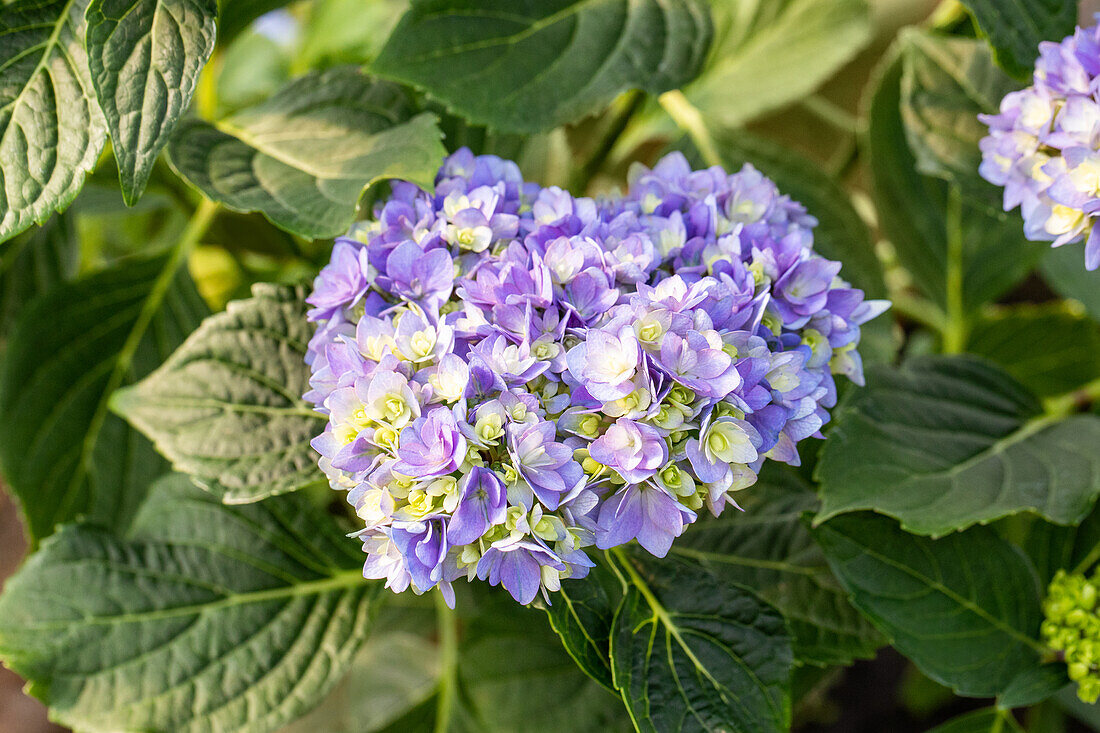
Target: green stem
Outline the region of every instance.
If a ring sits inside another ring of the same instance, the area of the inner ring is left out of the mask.
[[[449,730],[457,683],[458,647],[457,616],[454,610],[449,607],[441,592],[435,592],[435,598],[440,649],[440,661],[441,667],[436,718],[434,729],[435,733],[445,733]]]
[[[947,354],[961,353],[965,348],[968,339],[969,325],[964,311],[963,294],[964,241],[962,229],[962,196],[957,186],[952,186],[949,190],[946,205],[946,237],[947,241],[946,264],[946,320],[943,332],[943,352]]]
[[[800,103],[803,108],[819,119],[839,130],[856,136],[861,135],[864,129],[864,124],[860,118],[831,101],[819,95],[813,95],[803,99]]]
[[[1100,543],[1097,543],[1090,551],[1071,571],[1072,574],[1081,574],[1086,572],[1100,560]]]
[[[627,127],[631,119],[641,107],[645,100],[646,94],[640,90],[633,90],[628,93],[609,123],[608,128],[591,157],[580,167],[574,171],[569,183],[569,189],[577,195],[583,195],[590,182],[606,161],[615,145]]]
[[[661,107],[665,110],[681,129],[689,135],[704,161],[709,166],[723,166],[723,161],[717,150],[715,143],[698,109],[694,107],[681,91],[675,90],[659,95],[658,100]]]
[[[1096,379],[1070,392],[1044,399],[1044,413],[1056,418],[1062,418],[1088,407],[1091,403],[1100,401],[1100,379]]]

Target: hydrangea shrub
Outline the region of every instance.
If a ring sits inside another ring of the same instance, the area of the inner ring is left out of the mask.
[[[648,732],[838,730],[855,704],[875,730],[1019,730],[1022,722],[1090,723],[1100,684],[1097,595],[1100,554],[1100,360],[1098,26],[1061,0],[965,0],[938,8],[895,2],[902,30],[881,27],[865,0],[795,0],[760,4],[697,0],[440,0],[272,3],[201,0],[16,0],[0,8],[0,479],[23,517],[27,558],[0,591],[0,657],[60,724],[79,731]],[[933,713],[910,704],[887,646],[906,659],[905,679],[936,692]],[[839,92],[866,80],[863,105]]]

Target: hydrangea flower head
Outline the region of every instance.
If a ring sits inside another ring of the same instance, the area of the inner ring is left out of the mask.
[[[1078,30],[1060,43],[1042,42],[1031,86],[1008,94],[1001,102],[999,114],[979,116],[990,127],[990,134],[980,142],[983,159],[979,172],[985,179],[1004,188],[1003,206],[1007,212],[1019,206],[1024,217],[1025,235],[1031,240],[1052,242],[1054,246],[1085,240],[1086,269],[1093,270],[1100,266],[1100,103],[1100,25]]]
[[[306,357],[313,371],[307,398],[329,422],[312,443],[333,488],[344,492],[364,526],[358,533],[367,556],[363,573],[396,591],[440,589],[453,603],[452,583],[462,577],[501,585],[521,604],[558,590],[563,579],[584,577],[594,563],[588,553],[634,541],[660,557],[703,510],[719,515],[770,459],[798,465],[798,442],[819,432],[836,400],[835,373],[861,384],[860,325],[886,308],[839,279],[839,266],[812,251],[814,219],[750,165],[732,176],[718,168],[695,172],[679,153],[632,171],[629,194],[598,201],[525,182],[514,163],[461,150],[443,162],[432,194],[404,182],[334,246],[332,259],[314,282],[309,318],[318,325]]]
[[[1100,579],[1095,572],[1089,580],[1081,573],[1070,574],[1060,569],[1051,582],[1043,607],[1045,617],[1041,629],[1044,641],[1052,648],[1063,653],[1070,679],[1077,683],[1079,698],[1088,703],[1095,703],[1100,696],[1100,607]]]

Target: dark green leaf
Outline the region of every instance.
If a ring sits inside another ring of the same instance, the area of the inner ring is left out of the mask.
[[[53,532],[55,525],[82,516],[93,522],[113,528],[124,527],[147,488],[167,468],[145,439],[108,411],[107,402],[116,389],[148,375],[198,324],[207,311],[187,274],[178,251],[169,256],[129,260],[72,284],[62,284],[32,302],[21,314],[10,337],[0,378],[0,413],[5,427],[0,432],[0,465],[13,492],[20,500],[31,537],[37,541]]]
[[[87,173],[95,164],[106,139],[106,125],[94,97],[83,42],[84,12],[88,0],[26,0],[0,6],[0,161],[4,161],[0,184],[0,242],[5,240],[70,205],[79,190]]]
[[[619,93],[635,87],[656,94],[681,86],[697,74],[707,54],[713,30],[708,5],[700,0],[490,0],[416,0],[393,32],[372,67],[375,73],[418,86],[471,121],[510,131],[539,132],[599,111]]]
[[[87,13],[86,43],[89,67],[99,103],[109,127],[124,199],[132,205],[143,192],[157,157],[190,102],[200,72],[213,50],[215,36],[216,0],[91,0]]]
[[[355,218],[356,206],[366,185],[385,178],[400,178],[430,188],[445,152],[433,114],[412,115],[407,99],[399,88],[369,79],[355,68],[340,67],[294,80],[268,101],[213,124],[197,120],[185,120],[168,148],[175,169],[210,198],[238,212],[260,211],[279,227],[310,238],[330,237],[342,233]]]
[[[1100,491],[1099,416],[1080,415],[1056,422],[1042,415],[1040,405],[1023,387],[993,365],[971,357],[915,358],[899,368],[875,367],[868,372],[866,389],[855,391],[835,413],[833,426],[816,469],[824,501],[818,523],[843,512],[870,509],[898,518],[907,530],[921,534],[940,535],[1028,510],[1061,524],[1077,523],[1087,515]]]
[[[34,296],[45,292],[57,283],[70,280],[75,276],[79,258],[79,249],[72,219],[65,213],[54,217],[42,226],[24,234],[0,250],[0,344],[2,344],[22,309]]]
[[[811,215],[818,219],[818,225],[814,232],[814,248],[824,256],[844,263],[841,276],[866,292],[869,297],[884,297],[885,289],[881,264],[874,252],[870,231],[853,207],[848,196],[835,180],[822,172],[818,164],[793,151],[744,131],[715,134],[716,147],[727,170],[736,171],[748,162],[775,182],[781,193],[803,204]],[[678,144],[695,167],[704,167],[698,151],[685,139]]]
[[[620,602],[623,591],[621,581],[603,564],[597,564],[585,579],[569,580],[562,583],[561,591],[552,596],[552,605],[547,607],[550,623],[561,639],[562,644],[583,671],[607,689],[614,692],[610,655],[610,639],[613,616]]]
[[[1041,269],[1044,279],[1050,287],[1064,297],[1073,299],[1081,303],[1093,320],[1100,321],[1100,271],[1089,271],[1084,268],[1084,256],[1082,244],[1070,244],[1057,248],[1051,248],[1043,254]],[[1041,249],[1045,248],[1045,243],[1038,242],[1032,244]]]
[[[48,541],[8,583],[0,600],[0,654],[9,666],[31,681],[31,692],[49,704],[55,720],[82,730],[271,731],[295,718],[316,703],[346,669],[366,634],[371,599],[379,587],[362,579],[357,543],[344,537],[329,518],[295,497],[283,497],[261,504],[230,508],[189,485],[185,477],[170,476],[158,484],[125,541],[89,526],[68,526]]]
[[[1041,40],[1058,41],[1073,33],[1077,18],[1078,4],[1069,0],[1015,0],[1008,2],[1001,0],[962,0],[973,14],[982,33],[988,37],[993,48],[998,62],[1005,70],[1022,80],[1031,79],[1034,63],[1039,54],[1038,47]]]
[[[1022,547],[1035,565],[1043,586],[1048,585],[1058,570],[1063,569],[1074,573],[1088,572],[1100,557],[1092,554],[1100,548],[1100,509],[1095,508],[1078,526],[1060,526],[1041,521],[1035,521],[1030,526]]]
[[[869,131],[867,142],[872,178],[872,190],[884,235],[894,244],[899,262],[910,272],[917,287],[938,304],[946,304],[949,274],[959,279],[963,309],[971,311],[997,298],[1018,282],[1042,255],[1042,246],[1025,240],[1019,214],[1005,215],[967,201],[958,193],[951,194],[947,182],[918,173],[914,155],[909,147],[901,116],[901,55],[896,51],[888,55],[879,72],[868,115]],[[955,252],[949,259],[949,248]]]
[[[1056,661],[1026,670],[1010,683],[997,699],[998,706],[1005,709],[1026,707],[1037,704],[1047,699],[1069,684],[1066,665],[1061,661]]]
[[[633,557],[621,556],[632,581],[614,621],[611,646],[615,680],[638,731],[725,731],[751,733],[787,730],[790,724],[789,680],[792,662],[790,643],[782,615],[747,589],[719,583],[713,575],[695,565],[643,557],[639,554]]]
[[[324,430],[324,420],[302,399],[311,373],[304,359],[312,328],[306,320],[305,290],[261,284],[254,286],[252,299],[230,303],[225,312],[209,317],[163,365],[138,384],[116,394],[111,407],[153,440],[177,470],[188,473],[200,485],[231,503],[253,501],[324,482],[309,441]]]
[[[1040,397],[1048,397],[1072,391],[1097,378],[1100,373],[1100,326],[1083,315],[1081,307],[1069,307],[1064,301],[1038,305],[1019,305],[1002,308],[980,318],[975,326],[966,350],[994,362]]]
[[[784,615],[792,632],[795,655],[800,662],[824,665],[849,663],[856,658],[870,658],[883,643],[879,633],[849,604],[846,594],[832,575],[821,552],[802,520],[803,513],[815,511],[819,503],[812,489],[791,471],[764,470],[759,482],[737,497],[745,513],[727,511],[720,518],[703,517],[672,545],[671,556],[700,561],[723,582],[751,588]]]
[[[958,184],[964,192],[995,212],[1001,207],[1001,190],[980,177],[978,170],[982,157],[978,142],[988,134],[988,127],[978,119],[978,114],[997,114],[1001,99],[1019,86],[994,65],[987,44],[970,39],[944,36],[911,28],[903,34],[901,42],[903,65],[901,84],[901,111],[909,144],[916,157],[918,171]]]
[[[1034,571],[1020,552],[988,528],[978,527],[937,540],[907,534],[892,520],[869,512],[838,517],[812,530],[833,569],[854,603],[887,637],[929,677],[956,690],[961,695],[987,697],[1002,693],[1022,672],[1037,666],[1042,646],[1035,640],[1041,619],[1040,594]]]
[[[583,674],[562,647],[539,610],[517,606],[511,598],[497,588],[478,594],[476,613],[463,624],[457,673],[459,688],[468,704],[470,714],[480,725],[475,730],[505,733],[599,733],[631,730],[620,700]]]
[[[928,733],[1023,733],[1023,729],[1019,726],[1011,715],[996,708],[986,708],[961,715],[929,730]]]

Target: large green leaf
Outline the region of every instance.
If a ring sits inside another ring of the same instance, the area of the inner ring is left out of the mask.
[[[823,504],[818,523],[843,512],[870,509],[898,518],[906,529],[921,534],[940,535],[1024,511],[1032,511],[1060,524],[1074,524],[1086,516],[1100,491],[1100,416],[1080,415],[1056,422],[1042,415],[1039,403],[1022,386],[991,364],[971,357],[931,357],[911,360],[900,368],[876,367],[868,371],[867,388],[854,392],[836,412],[834,424],[815,471],[821,486]]]
[[[779,0],[768,2],[745,2],[741,0],[719,0],[713,4],[715,19],[715,39],[706,70],[683,91],[688,99],[703,115],[706,121],[719,128],[740,126],[763,114],[807,96],[831,76],[871,40],[871,18],[865,0]]]
[[[1100,509],[1095,509],[1077,526],[1062,526],[1040,521],[1032,522],[1023,543],[1023,548],[1034,564],[1044,586],[1049,584],[1058,570],[1063,569],[1072,573],[1086,573],[1100,558],[1094,552],[1100,552]]]
[[[719,518],[705,517],[691,527],[673,546],[670,555],[703,562],[722,582],[751,588],[785,615],[792,634],[795,656],[800,662],[824,665],[849,663],[856,658],[870,658],[882,644],[882,638],[849,603],[846,594],[832,575],[821,552],[802,520],[803,513],[815,511],[819,503],[812,489],[792,472],[772,469],[764,472],[757,484],[738,497],[744,512],[726,511]]]
[[[0,600],[0,654],[8,665],[31,681],[31,692],[48,703],[55,720],[82,730],[231,731],[269,731],[285,724],[315,704],[344,671],[367,633],[370,601],[379,587],[362,579],[357,543],[344,537],[329,518],[293,496],[244,507],[228,508],[175,475],[160,481],[125,540],[89,526],[68,526],[47,542],[8,583]]]
[[[1078,4],[1069,0],[1015,0],[1008,2],[1001,0],[962,0],[973,14],[982,33],[988,37],[1000,65],[1010,73],[1022,80],[1031,79],[1034,63],[1039,54],[1038,47],[1041,40],[1058,41],[1073,33],[1078,15]]]
[[[108,400],[117,388],[142,378],[171,353],[207,312],[182,264],[178,249],[173,255],[129,260],[72,284],[61,284],[33,301],[22,312],[9,339],[0,376],[0,463],[6,480],[21,503],[31,537],[37,541],[53,532],[55,525],[82,516],[107,527],[124,527],[151,481],[167,468],[145,439],[107,411]]]
[[[353,67],[339,67],[293,80],[268,101],[214,123],[186,119],[169,146],[170,159],[177,171],[211,199],[239,212],[260,211],[280,228],[312,238],[329,237],[342,233],[354,219],[359,198],[367,185],[384,178],[401,178],[430,188],[445,152],[433,114],[414,115],[404,94],[397,86],[371,80]]]
[[[553,596],[551,605],[547,606],[550,623],[559,636],[564,647],[584,672],[607,689],[615,692],[610,657],[610,640],[613,617],[621,601],[623,590],[621,581],[604,563],[598,563],[585,578],[563,581],[560,591]]]
[[[1048,397],[1073,391],[1100,376],[1100,326],[1084,315],[1081,308],[1068,306],[1064,301],[1037,305],[1024,304],[1004,307],[982,316],[975,326],[966,350],[994,362],[1040,397]]]
[[[1084,268],[1084,257],[1082,244],[1071,244],[1063,247],[1049,249],[1044,252],[1041,267],[1044,279],[1051,288],[1063,296],[1080,302],[1093,320],[1100,321],[1100,271],[1089,271]],[[1037,242],[1034,246],[1045,250],[1045,243]]]
[[[305,289],[257,284],[250,299],[230,303],[226,311],[210,317],[159,368],[138,384],[116,394],[111,407],[154,441],[158,450],[199,484],[231,503],[248,502],[325,482],[308,441],[323,431],[325,422],[302,398],[311,375],[304,359],[312,328],[306,320]]]
[[[915,285],[928,296],[942,305],[948,302],[949,288],[963,310],[971,311],[997,298],[1014,285],[1029,271],[1042,253],[1042,246],[1026,241],[1018,214],[1008,215],[974,203],[941,179],[920,174],[901,117],[902,56],[896,48],[885,60],[879,71],[868,114],[869,132],[866,142],[872,176],[872,189],[883,233],[893,243],[899,260],[913,277]]]
[[[621,92],[635,87],[654,94],[682,86],[699,72],[707,53],[713,31],[708,5],[700,0],[415,0],[371,67],[378,74],[418,86],[471,121],[510,131],[540,132],[598,111]]]
[[[995,114],[1003,97],[1019,86],[994,65],[987,44],[970,39],[944,36],[921,30],[909,29],[901,37],[903,68],[901,84],[901,112],[910,146],[916,158],[918,171],[959,184],[963,191],[994,211],[1001,206],[1001,190],[980,177],[978,170],[982,157],[978,142],[988,134],[988,127],[977,118],[980,113]]]
[[[86,45],[90,72],[99,103],[109,127],[124,199],[132,205],[143,192],[157,157],[190,102],[200,72],[214,48],[217,0],[91,0],[87,13]]]
[[[937,540],[905,534],[893,520],[867,512],[837,517],[813,530],[838,578],[851,595],[852,602],[908,657],[928,676],[966,696],[991,697],[1006,689],[1019,675],[1037,666],[1042,645],[1035,641],[1041,620],[1040,591],[1034,571],[1020,552],[989,529],[981,526]]]
[[[749,590],[717,582],[714,576],[695,565],[622,553],[623,567],[632,580],[613,624],[611,649],[615,682],[639,731],[729,731],[759,733],[787,730],[790,724],[789,678],[792,662],[790,643],[783,617]]]
[[[22,309],[33,297],[46,291],[58,283],[70,280],[75,276],[79,258],[79,250],[72,218],[65,213],[52,218],[44,225],[24,234],[0,249],[0,344],[2,344]]]
[[[25,0],[0,6],[0,162],[0,241],[6,240],[35,223],[43,223],[50,214],[69,205],[78,192],[88,171],[93,167],[106,139],[106,124],[95,100],[82,41],[86,0]]]

